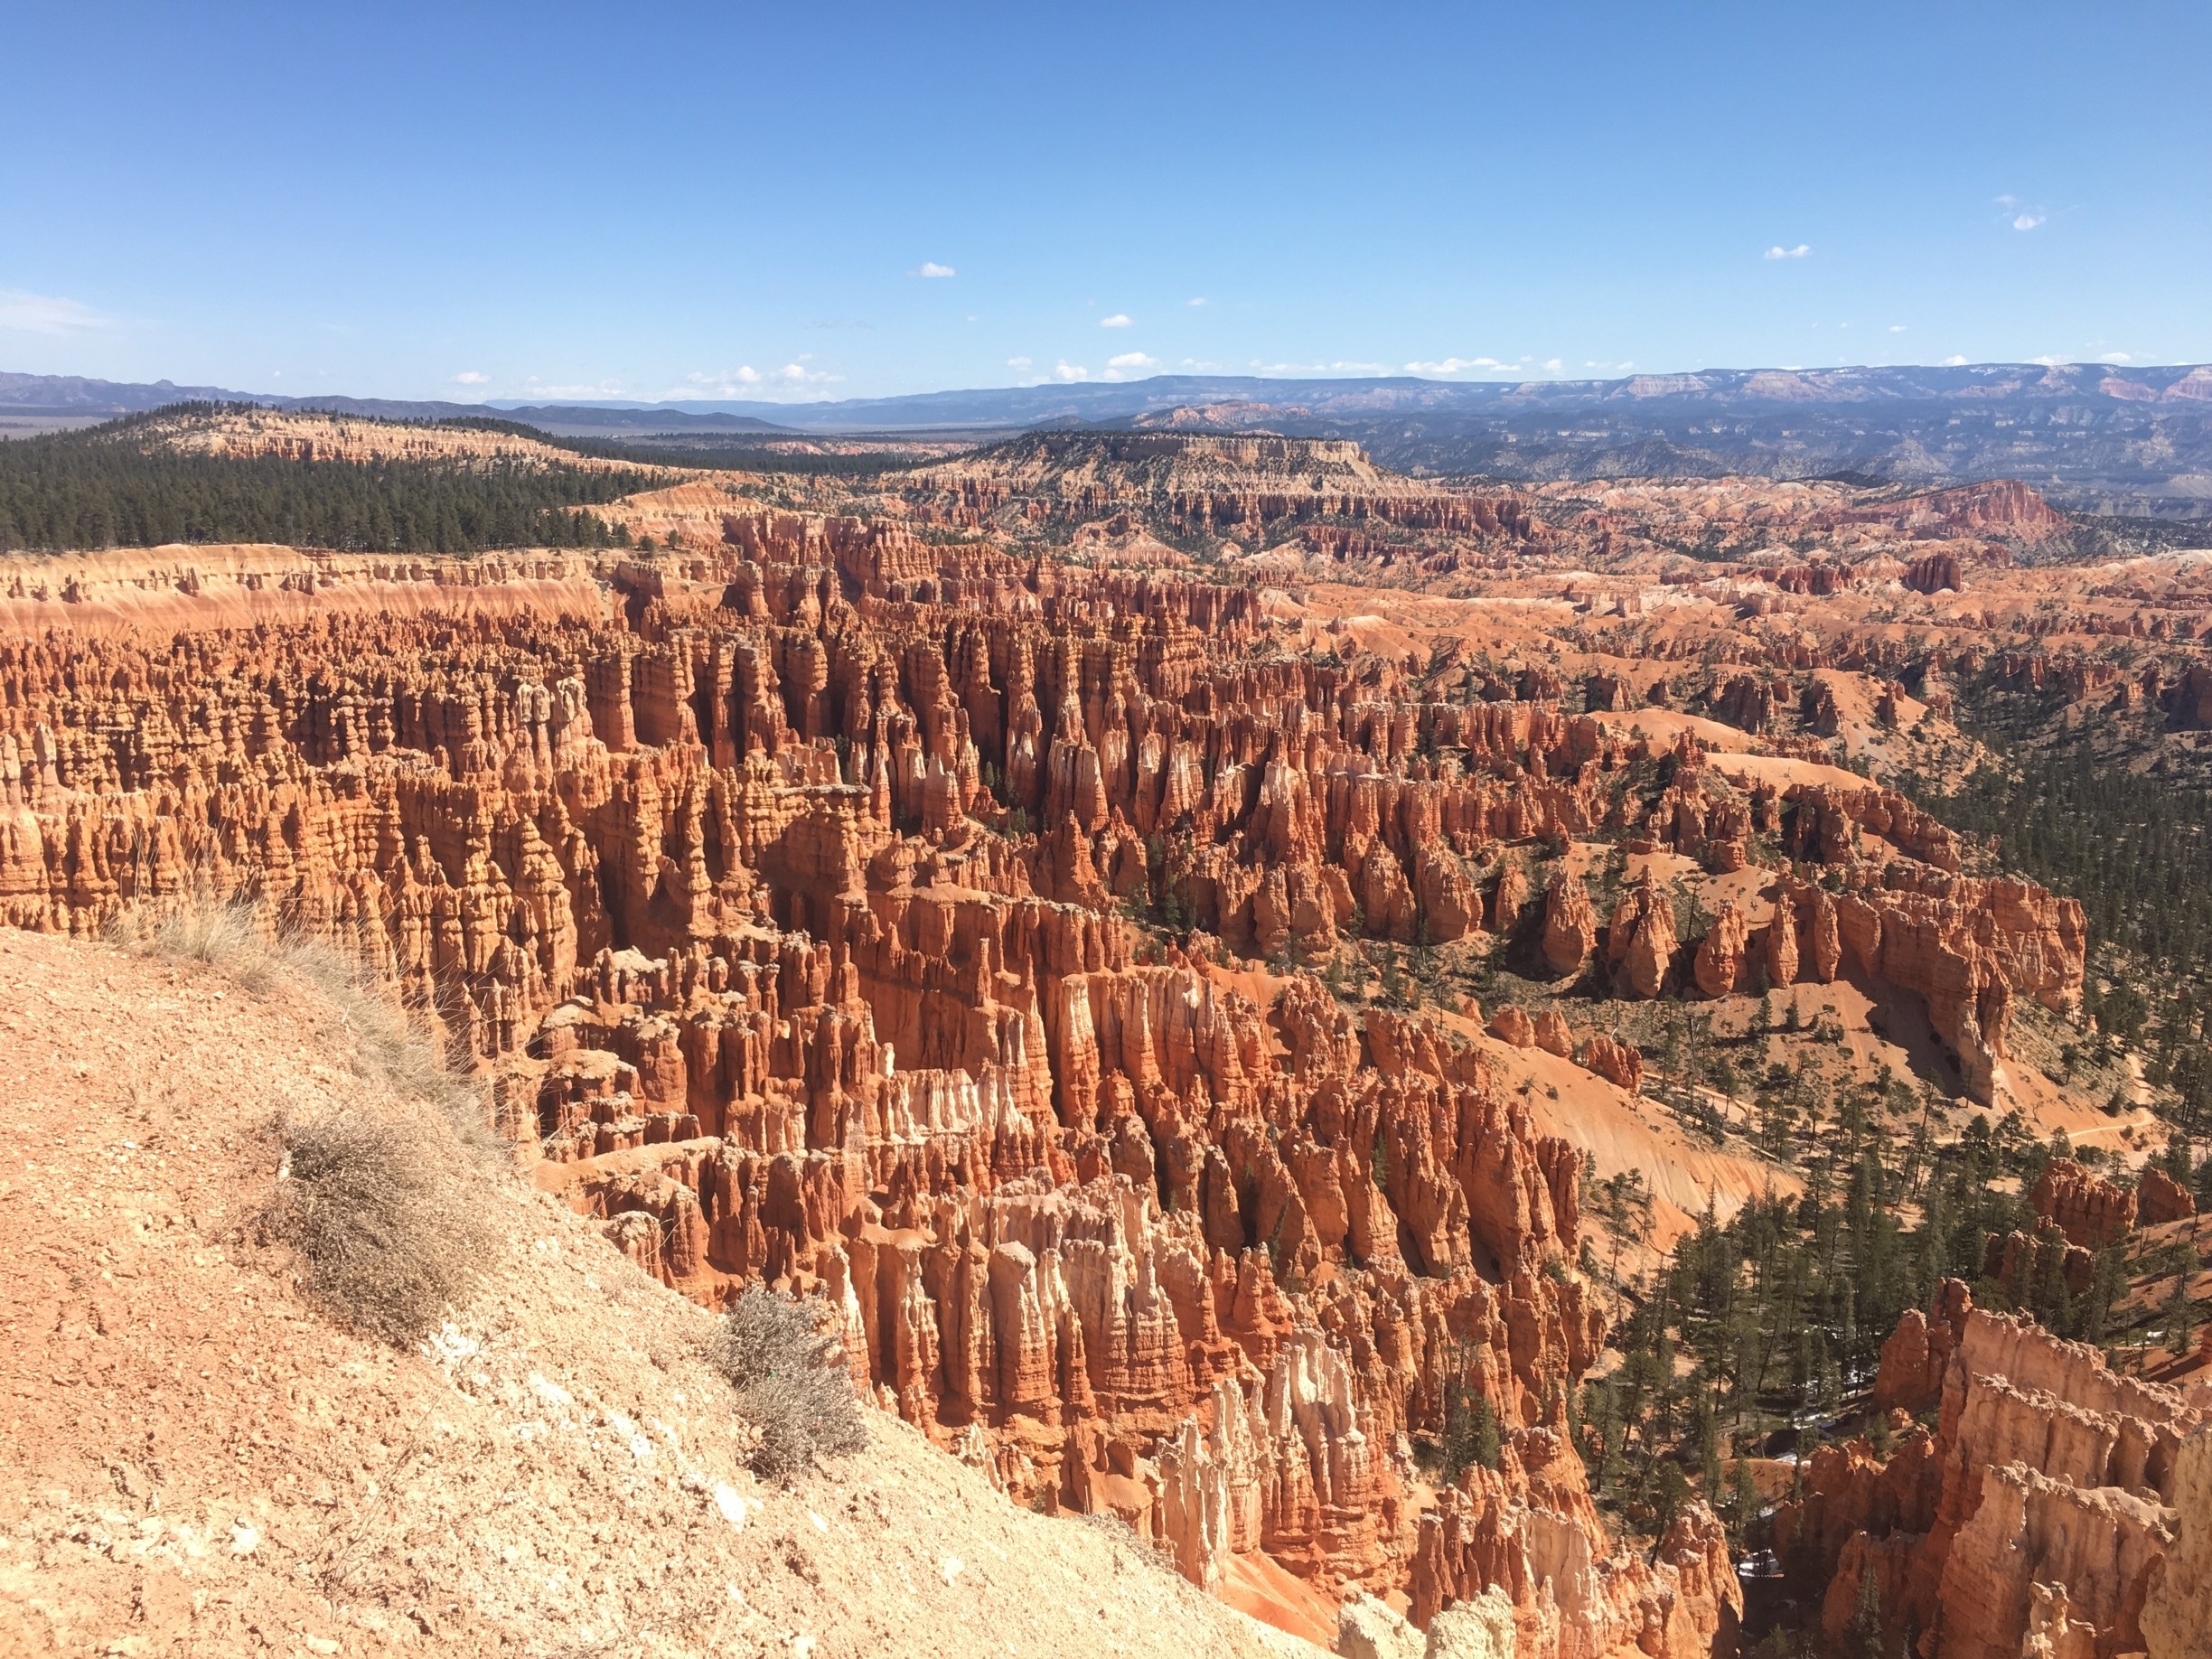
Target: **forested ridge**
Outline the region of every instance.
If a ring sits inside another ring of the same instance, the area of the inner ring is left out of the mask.
[[[1960,700],[1961,726],[1990,746],[1997,755],[1946,794],[1914,780],[1910,791],[1954,829],[1986,839],[2001,866],[2080,900],[2089,926],[2092,970],[2084,1000],[2101,1037],[2147,1048],[2146,1079],[2157,1088],[2171,1087],[2177,1098],[2165,1104],[2183,1130],[2198,1137],[2212,1129],[2212,1064],[2204,1039],[2212,1036],[2212,857],[2205,823],[2212,801],[2200,774],[2159,761],[2143,769],[2134,745],[2097,741],[2110,727],[2066,727],[2035,694],[1986,691]]]
[[[264,542],[347,551],[461,553],[522,546],[585,547],[626,544],[626,533],[576,508],[605,504],[661,482],[647,471],[608,471],[523,460],[350,462],[195,455],[145,449],[133,429],[181,413],[173,408],[77,432],[0,443],[0,551],[90,549],[167,543]],[[464,422],[504,430],[512,424]]]

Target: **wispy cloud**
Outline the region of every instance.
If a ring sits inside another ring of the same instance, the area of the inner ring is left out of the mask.
[[[459,372],[452,377],[453,383],[464,386],[477,386],[488,383],[491,379],[490,375],[483,371],[471,370]]]
[[[1251,360],[1249,366],[1254,371],[1263,375],[1354,373],[1363,374],[1387,374],[1392,372],[1390,366],[1384,363],[1340,361],[1326,362],[1287,362],[1265,363],[1259,360]]]
[[[2031,205],[2016,196],[2008,194],[1996,197],[1994,201],[2002,217],[2008,218],[2012,230],[2020,232],[2030,231],[2048,221],[2048,213],[2042,205]]]
[[[1089,380],[1089,371],[1084,366],[1068,363],[1064,360],[1055,363],[1054,373],[1054,380],[1070,383],[1083,381]]]
[[[1131,351],[1110,357],[1104,379],[1118,380],[1149,371],[1158,367],[1158,360],[1142,351]]]
[[[930,261],[925,261],[907,272],[908,276],[931,279],[951,278],[957,275],[956,267]]]
[[[612,399],[623,399],[633,396],[619,383],[608,380],[593,383],[550,383],[533,377],[526,377],[523,394],[530,398]],[[679,392],[671,396],[682,396],[687,394]]]
[[[1033,367],[1032,359],[1026,356],[1017,356],[1007,360],[1007,366],[1014,370],[1026,372]]]
[[[2099,361],[2111,364],[2124,364],[2132,361],[2132,354],[2123,351],[2114,351],[2102,354],[2099,358]]]
[[[1800,243],[1793,248],[1776,244],[1766,250],[1763,258],[1767,260],[1798,259],[1809,257],[1812,250],[1809,244]]]
[[[811,368],[811,354],[778,368],[762,371],[748,364],[720,371],[695,371],[686,375],[684,384],[657,394],[661,400],[736,398],[764,390],[801,388],[834,383],[843,377]]]
[[[1195,308],[1204,307],[1209,304],[1208,299],[1204,296],[1195,296],[1186,302],[1187,306]]]
[[[1448,375],[1473,371],[1506,370],[1512,366],[1501,361],[1486,356],[1463,360],[1454,356],[1433,361],[1410,361],[1403,366],[1408,372],[1419,375]]]
[[[1133,325],[1132,320],[1128,314],[1117,313],[1101,319],[1099,326],[1105,328],[1127,328]]]
[[[2017,231],[2029,231],[2046,222],[2048,216],[2042,213],[2023,211],[2012,218],[2011,226]]]
[[[0,330],[58,337],[108,331],[116,325],[113,319],[80,302],[67,297],[42,295],[18,289],[0,289]]]
[[[1907,325],[1898,324],[1889,325],[1888,333],[1900,333],[1907,331]]]

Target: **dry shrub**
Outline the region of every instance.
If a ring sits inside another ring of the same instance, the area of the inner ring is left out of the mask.
[[[825,1331],[814,1309],[755,1286],[736,1298],[707,1349],[707,1358],[736,1389],[740,1414],[758,1428],[763,1439],[752,1459],[754,1469],[766,1478],[787,1481],[811,1467],[817,1454],[853,1453],[866,1447],[866,1429],[838,1339]]]
[[[367,1334],[405,1346],[436,1329],[448,1308],[464,1298],[492,1240],[469,1197],[462,1173],[440,1158],[430,1139],[445,1140],[432,1122],[378,1114],[358,1107],[338,1107],[280,1127],[286,1150],[275,1193],[260,1215],[263,1236],[289,1245],[300,1261],[303,1287],[315,1302]]]

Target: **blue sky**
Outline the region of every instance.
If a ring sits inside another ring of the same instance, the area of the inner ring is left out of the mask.
[[[11,111],[0,145],[0,369],[395,397],[826,398],[1174,371],[1587,377],[1701,367],[2033,359],[2212,361],[2212,6],[2174,5],[36,5],[0,0]]]

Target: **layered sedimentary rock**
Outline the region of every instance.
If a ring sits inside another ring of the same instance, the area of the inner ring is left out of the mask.
[[[1470,939],[1535,970],[1642,998],[1861,976],[1919,992],[1976,1086],[1994,1085],[2014,996],[2065,1006],[2080,988],[2080,912],[2032,886],[1964,877],[1941,826],[1881,790],[1731,781],[1684,730],[1663,743],[1565,707],[1552,666],[1442,668],[1354,648],[1287,652],[1258,586],[1057,565],[941,531],[970,506],[921,499],[913,522],[795,515],[685,483],[647,504],[680,554],[400,569],[286,554],[285,602],[155,633],[109,605],[99,628],[25,635],[0,649],[0,920],[92,936],[124,911],[231,897],[357,956],[497,1080],[501,1124],[539,1161],[534,1178],[605,1224],[640,1269],[712,1303],[756,1280],[830,1297],[870,1394],[1029,1503],[1123,1514],[1205,1584],[1259,1550],[1327,1588],[1415,1586],[1431,1611],[1505,1573],[1528,1654],[1652,1638],[1682,1652],[1725,1626],[1733,1583],[1700,1521],[1649,1564],[1617,1557],[1593,1509],[1532,1439],[1513,1491],[1447,1496],[1431,1542],[1415,1512],[1413,1447],[1438,1435],[1454,1388],[1476,1388],[1509,1430],[1536,1435],[1598,1351],[1604,1323],[1579,1271],[1580,1161],[1443,1021],[1345,1006],[1298,969],[1359,936],[1399,956]],[[1644,1058],[1619,1037],[1508,1007],[1498,1033],[1636,1090]],[[1798,862],[1746,881],[1701,939],[1658,854],[1736,873],[1778,844]],[[1299,522],[1300,506],[1192,494],[1191,524]],[[1592,839],[1654,857],[1600,921]],[[1366,521],[1401,528],[1426,492],[1382,491]],[[163,628],[193,614],[195,567],[162,591]],[[367,603],[404,579],[419,605]],[[1571,1583],[1530,1563],[1589,1563]]]
[[[2199,1429],[2183,1447],[2176,1461],[2171,1501],[2176,1513],[2174,1542],[2147,1598],[2141,1622],[2150,1659],[2186,1659],[2203,1651],[2212,1630],[2212,1427]]]
[[[2192,1217],[2198,1214],[2194,1196],[2165,1171],[2151,1166],[2142,1172],[2135,1192],[2137,1223],[2147,1228]]]
[[[1418,1542],[1411,1447],[1440,1432],[1448,1394],[1475,1388],[1510,1429],[1536,1426],[1598,1355],[1605,1323],[1579,1271],[1580,1161],[1442,1025],[1373,1008],[1361,1021],[1306,975],[1273,981],[1263,1001],[1218,963],[1322,945],[1354,929],[1411,946],[1479,926],[1509,839],[1542,848],[1598,823],[1621,745],[1548,704],[1406,701],[1400,669],[1258,656],[1253,590],[1052,569],[874,525],[733,513],[719,553],[628,560],[607,571],[604,610],[448,610],[422,623],[338,612],[251,633],[47,638],[0,647],[0,915],[16,925],[93,935],[121,912],[231,898],[357,956],[496,1078],[501,1125],[537,1160],[532,1178],[606,1227],[641,1270],[709,1303],[757,1281],[830,1298],[858,1379],[876,1399],[1029,1504],[1124,1515],[1204,1584],[1257,1550],[1324,1587],[1407,1585]],[[1590,1617],[1615,1631],[1655,1596],[1682,1631],[1720,1605],[1627,1564]],[[1588,1503],[1561,1510],[1593,1561],[1615,1553]],[[1127,918],[1173,907],[1195,925],[1187,951]],[[1570,1053],[1574,1036],[1551,1009],[1527,1038]],[[1565,933],[1596,936],[1560,880]],[[1591,1039],[1595,1063],[1633,1077],[1636,1061]]]
[[[2061,1231],[2070,1244],[2093,1251],[2132,1230],[2136,1221],[2137,1195],[2095,1176],[2071,1158],[2052,1158],[2029,1193],[2029,1200],[2038,1215]]]
[[[1495,1471],[1475,1466],[1421,1517],[1411,1589],[1414,1624],[1431,1628],[1455,1607],[1477,1600],[1493,1587],[1504,1589],[1514,1608],[1517,1653],[1607,1655],[1643,1653],[1655,1659],[1693,1659],[1732,1649],[1742,1610],[1741,1590],[1721,1525],[1703,1505],[1692,1504],[1676,1519],[1651,1558],[1635,1551],[1607,1554],[1580,1458],[1568,1443],[1563,1424],[1556,1420],[1507,1436]]]
[[[1937,1429],[1903,1429],[1886,1463],[1863,1442],[1820,1450],[1807,1464],[1804,1495],[1777,1514],[1778,1551],[1807,1594],[1824,1594],[1823,1626],[1839,1640],[1855,1615],[1864,1578],[1877,1573],[1884,1626],[1893,1638],[1918,1636],[1926,1659],[2009,1659],[2024,1652],[2088,1653],[2104,1658],[2143,1649],[2145,1601],[2169,1570],[2186,1442],[2212,1415],[2212,1405],[2172,1389],[2111,1373],[2095,1349],[2054,1338],[2029,1321],[1975,1309],[1962,1286],[1946,1281],[1931,1316],[1909,1313],[1884,1348],[1876,1397],[1911,1410],[1924,1398],[1933,1354],[1944,1352]]]

